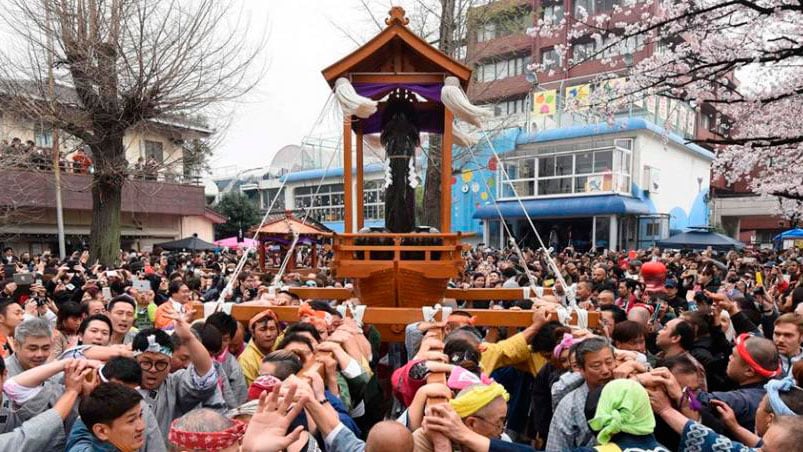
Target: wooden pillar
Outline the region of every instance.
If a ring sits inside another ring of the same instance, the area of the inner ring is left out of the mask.
[[[288,258],[288,262],[286,272],[292,272],[296,267],[296,247],[291,248],[288,244],[287,251],[290,255]],[[290,242],[288,243],[292,243],[292,236],[288,235],[287,238]]]
[[[260,271],[264,273],[266,270],[266,257],[265,244],[261,238],[262,237],[257,237],[257,247],[259,263]]]
[[[311,265],[313,269],[317,269],[317,244],[316,242],[312,242],[311,247],[311,251],[312,255],[311,258]]]
[[[353,233],[353,220],[354,222],[353,202],[352,153],[351,118],[347,117],[344,121],[343,137],[344,183],[344,233]]]
[[[453,126],[453,114],[448,108],[444,107],[444,123],[442,139],[441,162],[441,171],[440,186],[441,190],[440,211],[440,231],[446,233],[451,231],[451,189]]]
[[[356,137],[356,191],[356,231],[354,232],[361,230],[364,226],[364,179],[363,138],[362,125],[361,122],[358,126]]]

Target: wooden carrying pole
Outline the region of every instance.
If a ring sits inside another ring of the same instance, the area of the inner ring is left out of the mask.
[[[375,326],[381,335],[383,342],[404,342],[404,332],[406,325],[420,321],[422,312],[420,308],[390,308],[368,307],[363,318],[363,323]],[[475,326],[524,328],[532,324],[533,310],[506,310],[466,309],[465,311],[476,317]],[[298,322],[298,306],[286,306],[276,307],[257,302],[247,302],[232,306],[231,314],[240,322],[247,322],[256,314],[267,308],[273,310],[281,321]],[[588,312],[588,327],[595,327],[599,325],[599,312]],[[570,323],[577,324],[576,314],[572,313]],[[556,315],[552,314],[549,320],[558,320]]]

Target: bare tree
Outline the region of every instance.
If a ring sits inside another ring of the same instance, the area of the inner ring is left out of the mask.
[[[167,115],[194,113],[243,95],[253,87],[258,78],[254,71],[263,42],[250,46],[245,38],[249,27],[230,15],[232,2],[211,0],[180,1],[172,0],[8,0],[3,11],[7,26],[26,44],[25,52],[8,49],[0,55],[0,89],[9,97],[5,107],[25,116],[38,119],[86,144],[90,148],[94,164],[92,191],[93,212],[90,233],[90,250],[93,257],[108,265],[116,261],[120,246],[120,217],[121,195],[128,171],[123,138],[127,130],[151,119]],[[51,67],[60,83],[52,86],[49,76]]]

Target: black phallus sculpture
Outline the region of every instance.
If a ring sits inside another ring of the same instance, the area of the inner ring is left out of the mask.
[[[391,178],[391,184],[386,188],[385,197],[385,226],[392,233],[411,233],[415,227],[415,193],[408,178],[411,159],[414,165],[415,149],[420,144],[419,129],[416,123],[415,105],[416,101],[414,94],[406,90],[399,89],[390,94],[382,115],[382,131],[380,137],[381,143],[385,148],[389,163]]]

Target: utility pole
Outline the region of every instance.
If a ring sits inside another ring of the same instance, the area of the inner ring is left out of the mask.
[[[51,125],[52,129],[52,156],[54,176],[56,203],[57,225],[59,256],[62,261],[66,258],[66,249],[64,227],[62,198],[61,193],[60,166],[59,139],[58,130]],[[57,102],[55,95],[55,83],[53,69],[53,51],[54,53],[52,30],[48,34],[48,83],[50,102]],[[45,1],[46,22],[50,25],[50,5]]]

